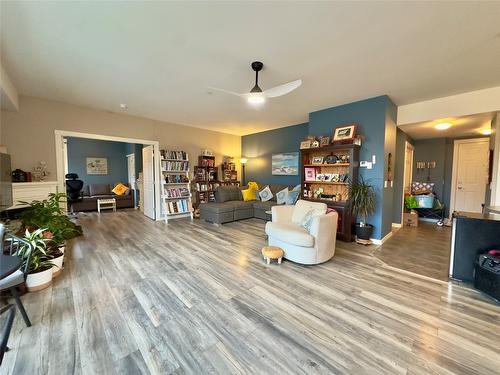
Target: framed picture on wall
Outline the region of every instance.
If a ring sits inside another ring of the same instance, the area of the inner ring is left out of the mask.
[[[87,171],[87,175],[107,175],[108,171],[107,158],[91,157],[87,157],[86,159]]]
[[[299,152],[292,152],[288,153],[272,154],[272,175],[298,175],[299,156]]]
[[[333,134],[333,140],[334,142],[341,141],[345,141],[352,140],[355,138],[357,125],[355,124],[352,124],[348,125],[335,128]]]

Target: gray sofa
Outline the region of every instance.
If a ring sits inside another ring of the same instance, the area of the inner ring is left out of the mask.
[[[276,193],[289,186],[283,185],[269,185],[274,197],[270,201],[263,202],[259,200],[244,202],[241,190],[247,187],[225,186],[221,186],[216,190],[215,195],[216,203],[203,203],[199,205],[200,213],[200,219],[210,223],[221,224],[238,220],[246,219],[255,217],[265,220],[271,220],[271,215],[265,213],[270,210],[272,206],[277,205],[276,198]]]
[[[86,211],[97,211],[97,199],[107,199],[114,198],[116,201],[116,208],[132,208],[135,206],[134,199],[135,194],[133,189],[129,189],[125,195],[117,195],[112,192],[114,185],[104,184],[91,184],[86,186],[82,189],[83,199],[79,202],[73,203],[73,209],[75,212]]]

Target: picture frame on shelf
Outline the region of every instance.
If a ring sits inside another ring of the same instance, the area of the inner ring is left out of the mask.
[[[309,140],[303,140],[305,141],[301,141],[300,145],[300,149],[310,149],[311,147],[311,141]]]
[[[318,140],[314,140],[311,144],[311,148],[319,148],[320,146],[320,142]]]
[[[316,168],[312,167],[306,167],[304,171],[305,182],[306,181],[316,181]]]
[[[357,124],[349,124],[351,125],[347,125],[335,128],[333,132],[333,142],[338,142],[353,141],[356,136]]]
[[[338,159],[338,157],[337,156],[332,154],[333,155],[329,155],[324,158],[324,163],[327,164],[336,164]]]
[[[313,156],[311,162],[311,164],[323,164],[323,156]]]
[[[330,143],[330,138],[329,136],[325,136],[320,138],[320,147],[324,147],[329,145]]]

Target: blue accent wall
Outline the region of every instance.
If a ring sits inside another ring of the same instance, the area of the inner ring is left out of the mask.
[[[316,136],[331,135],[334,128],[351,123],[358,123],[357,133],[364,136],[360,154],[360,160],[372,161],[372,155],[376,156],[376,162],[371,169],[360,168],[360,175],[365,181],[369,181],[374,188],[377,200],[375,214],[367,221],[375,226],[372,238],[381,239],[391,231],[392,222],[393,188],[384,189],[384,183],[387,159],[387,153],[391,152],[393,156],[393,169],[394,165],[396,130],[396,107],[386,95],[377,97],[309,113],[309,133]]]
[[[369,180],[375,189],[377,197],[377,205],[375,214],[368,221],[375,226],[373,237],[378,239],[382,238],[390,232],[392,228],[394,192],[392,187],[383,188],[387,169],[387,154],[392,152],[392,161],[393,175],[396,161],[396,118],[397,108],[387,95],[377,97],[309,113],[309,123],[301,124],[250,135],[242,136],[242,156],[249,158],[246,169],[246,181],[253,180],[264,184],[275,183],[294,185],[300,183],[300,176],[271,176],[271,157],[272,153],[299,151],[300,143],[309,134],[317,136],[332,136],[333,129],[339,126],[354,123],[358,123],[358,133],[364,135],[360,159],[372,161],[372,155],[376,155],[376,163],[371,170],[365,169],[360,169],[360,174],[365,180]]]
[[[103,183],[114,184],[118,182],[128,182],[127,163],[127,143],[78,138],[67,138],[68,158],[68,171],[71,173],[77,173],[85,185],[92,184],[98,184]],[[86,157],[104,157],[108,159],[108,175],[87,175],[86,166]]]
[[[245,182],[254,181],[265,184],[280,184],[292,186],[300,183],[300,174],[296,176],[282,176],[272,175],[271,170],[271,160],[272,154],[287,152],[299,152],[300,142],[306,138],[308,134],[308,123],[296,125],[253,134],[242,137],[242,156],[248,158],[248,162],[245,167]]]

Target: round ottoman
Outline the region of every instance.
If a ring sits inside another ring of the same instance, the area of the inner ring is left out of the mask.
[[[284,252],[280,247],[272,246],[264,246],[262,249],[262,253],[263,257],[267,262],[267,264],[270,264],[271,259],[276,259],[278,264],[281,264],[282,258],[284,254]]]

